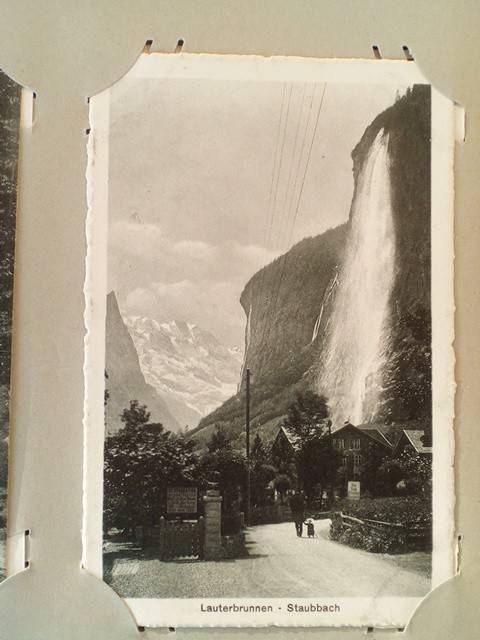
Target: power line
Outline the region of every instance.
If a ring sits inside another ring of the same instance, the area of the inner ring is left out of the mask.
[[[279,181],[284,157],[284,152],[288,122],[289,118],[292,92],[293,88],[293,84],[291,84],[288,99],[287,109],[285,121],[283,131],[283,136],[280,155],[280,161],[278,167],[274,196],[273,203],[272,214],[270,224],[270,228],[273,228],[273,223],[275,215],[276,206],[278,194]]]
[[[277,168],[275,180],[274,194],[269,211],[269,220],[267,228],[267,236],[265,246],[267,248],[269,247],[272,236],[273,224],[275,214],[280,176],[283,163],[284,155],[285,143],[287,135],[287,131],[291,104],[291,100],[293,88],[293,84],[290,84],[290,89],[289,93],[285,118],[283,123],[281,147],[279,160],[277,164]],[[259,298],[262,299],[264,291],[265,271],[265,267],[263,267],[260,280],[259,289]],[[264,307],[263,316],[264,320],[267,310],[270,306],[269,304]],[[261,343],[263,343],[265,329],[265,325],[262,331]],[[282,99],[282,111],[284,106],[284,102]],[[274,172],[275,170],[275,162],[274,164]]]
[[[279,240],[281,240],[282,230],[283,223],[285,219],[285,215],[287,211],[287,203],[289,200],[290,189],[292,182],[293,169],[298,143],[299,134],[306,94],[307,83],[304,83],[303,92],[301,102],[299,109],[299,115],[296,128],[294,140],[294,145],[290,165],[290,169],[285,194],[284,202],[281,217],[279,221]],[[281,246],[281,242],[279,242],[279,246]]]
[[[298,158],[294,183],[289,204],[288,211],[287,222],[291,215],[295,193],[297,189],[297,185],[300,174],[300,169],[302,161],[304,155],[304,151],[306,143],[308,131],[310,126],[310,120],[312,113],[312,109],[317,88],[317,85],[315,84],[312,92],[310,101],[309,106],[307,120],[305,126],[302,142],[301,149]],[[289,235],[287,231],[284,238],[286,238],[285,247],[286,249],[288,247],[289,241],[288,242]]]
[[[323,105],[327,84],[325,83],[316,118],[315,125],[311,141],[301,185],[294,217],[291,231],[290,240],[291,241],[293,234],[294,229],[300,206],[301,199],[303,192],[304,187],[309,164],[318,126],[319,119],[320,115]]]
[[[320,103],[318,109],[314,128],[311,140],[304,171],[303,174],[302,181],[296,206],[292,225],[288,244],[290,244],[292,238],[295,225],[297,218],[306,177],[307,174],[314,142],[318,126],[319,118],[323,104],[327,84],[325,83]],[[279,293],[281,288],[285,272],[286,265],[288,257],[288,251],[283,255],[282,269],[278,286],[276,291],[275,302],[273,308],[275,310],[277,306]]]
[[[303,134],[301,147],[295,173],[295,178],[289,205],[287,212],[291,207],[291,205],[300,173],[301,161],[303,157],[307,134],[309,129],[312,107],[317,86],[315,85],[311,95],[305,127]],[[263,311],[263,317],[264,321],[271,307],[273,298],[273,292],[272,295],[265,304]],[[265,322],[263,322],[261,341],[262,344],[266,334],[269,335],[271,331],[271,327],[267,327]],[[262,272],[262,276],[259,289],[260,295],[263,295],[262,291],[264,286],[266,268],[265,267]],[[278,298],[278,293],[279,289],[277,289],[274,308],[275,308]],[[281,240],[282,230],[280,227],[279,232],[279,240]],[[288,212],[287,219],[291,216]],[[282,275],[284,270],[284,264],[282,270]],[[301,117],[298,122],[301,123]],[[272,282],[272,286],[274,287],[274,282]],[[284,256],[282,260],[286,260]],[[281,282],[280,280],[279,286],[281,286]]]
[[[267,214],[264,236],[264,246],[267,246],[270,223],[270,213],[272,204],[273,188],[277,165],[280,138],[281,126],[283,118],[286,90],[286,84],[283,85],[283,90],[281,106],[278,122],[275,148],[274,161],[273,165],[268,199]]]

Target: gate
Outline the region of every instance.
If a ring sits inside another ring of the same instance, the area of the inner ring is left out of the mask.
[[[138,541],[144,549],[159,555],[160,560],[167,560],[183,558],[200,559],[204,558],[204,519],[201,515],[197,520],[167,520],[161,516],[159,525],[148,527],[137,527],[136,532],[136,536]]]
[[[192,558],[201,559],[203,555],[204,527],[204,518],[199,516],[198,520],[170,520],[160,519],[159,534],[159,546],[160,558],[163,560],[181,558]]]

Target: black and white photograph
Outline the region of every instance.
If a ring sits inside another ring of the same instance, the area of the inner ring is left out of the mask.
[[[342,62],[316,66],[298,75],[288,59],[269,67],[268,61],[249,63],[267,70],[256,75],[226,72],[208,74],[205,59],[195,73],[196,56],[165,56],[146,55],[119,83],[90,101],[88,259],[86,288],[87,310],[87,470],[96,466],[97,528],[85,545],[99,553],[102,578],[126,601],[182,601],[199,625],[235,614],[259,625],[279,620],[308,624],[407,623],[415,607],[450,571],[451,550],[448,538],[454,498],[442,489],[443,503],[432,501],[437,476],[449,483],[450,430],[449,415],[454,388],[448,366],[450,345],[436,329],[437,315],[433,306],[432,229],[441,234],[442,226],[432,224],[432,87],[417,72],[403,71],[407,61],[377,73],[384,61],[343,71]],[[453,312],[446,287],[442,311],[444,320]],[[448,277],[451,255],[440,256]]]
[[[6,577],[5,547],[6,543],[7,509],[8,454],[11,356],[12,330],[12,315],[16,206],[17,169],[21,87],[0,70],[0,580]]]

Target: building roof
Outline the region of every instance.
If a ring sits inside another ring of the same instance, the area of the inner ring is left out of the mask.
[[[370,437],[392,449],[396,448],[401,439],[407,431],[410,433],[417,433],[421,435],[416,437],[417,444],[423,445],[419,439],[424,434],[424,430],[417,428],[420,426],[418,422],[407,422],[409,421],[398,424],[391,424],[387,425],[375,423],[366,423],[358,425],[352,425],[348,423],[339,428],[334,431],[335,433],[346,426],[351,426],[358,429]],[[427,453],[429,448],[428,447],[421,451]]]
[[[385,437],[393,448],[395,447],[401,438],[405,429],[408,428],[408,423],[401,423],[403,424],[381,425],[376,425],[376,427],[381,434]],[[367,426],[373,426],[371,425],[364,425]]]
[[[432,447],[425,447],[421,439],[424,434],[424,429],[415,429],[405,428],[405,423],[402,425],[377,425],[370,423],[359,425],[355,425],[347,423],[342,426],[332,431],[332,435],[336,435],[346,428],[352,428],[359,431],[374,441],[391,450],[396,449],[402,437],[405,437],[417,452],[425,454],[432,453]],[[286,427],[281,425],[277,434],[277,438],[281,432],[285,438],[294,449],[298,448],[300,438]]]
[[[394,449],[392,444],[377,426],[370,423],[356,426],[348,422],[341,427],[333,431],[331,435],[337,435],[341,431],[346,428],[352,428],[359,431],[364,435],[365,435],[379,444],[390,449]]]
[[[368,435],[379,443],[393,450],[393,445],[391,441],[387,438],[380,428],[374,427],[371,425],[361,425],[357,427],[357,428],[364,433]]]
[[[295,448],[298,446],[298,442],[299,438],[292,432],[286,427],[284,425],[280,425],[279,433],[282,432],[286,438],[293,448]],[[277,435],[278,438],[278,433]]]
[[[409,442],[414,448],[417,453],[424,454],[432,453],[432,446],[424,446],[422,439],[424,432],[423,430],[419,430],[405,429],[404,433]]]

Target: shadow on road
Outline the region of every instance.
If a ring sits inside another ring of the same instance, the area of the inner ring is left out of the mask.
[[[158,551],[154,548],[144,549],[134,542],[116,538],[107,540],[104,546],[103,559],[103,575],[104,579],[107,583],[111,583],[114,577],[114,570],[118,569],[119,564],[128,563],[140,563],[155,560],[169,565],[176,564],[180,565],[214,563],[225,563],[232,564],[240,560],[252,559],[253,560],[267,557],[267,554],[256,552],[258,546],[256,542],[252,540],[247,540],[245,533],[243,531],[241,537],[237,539],[233,555],[229,556],[228,552],[217,559],[206,560],[194,557],[174,558],[168,558],[160,560]]]

